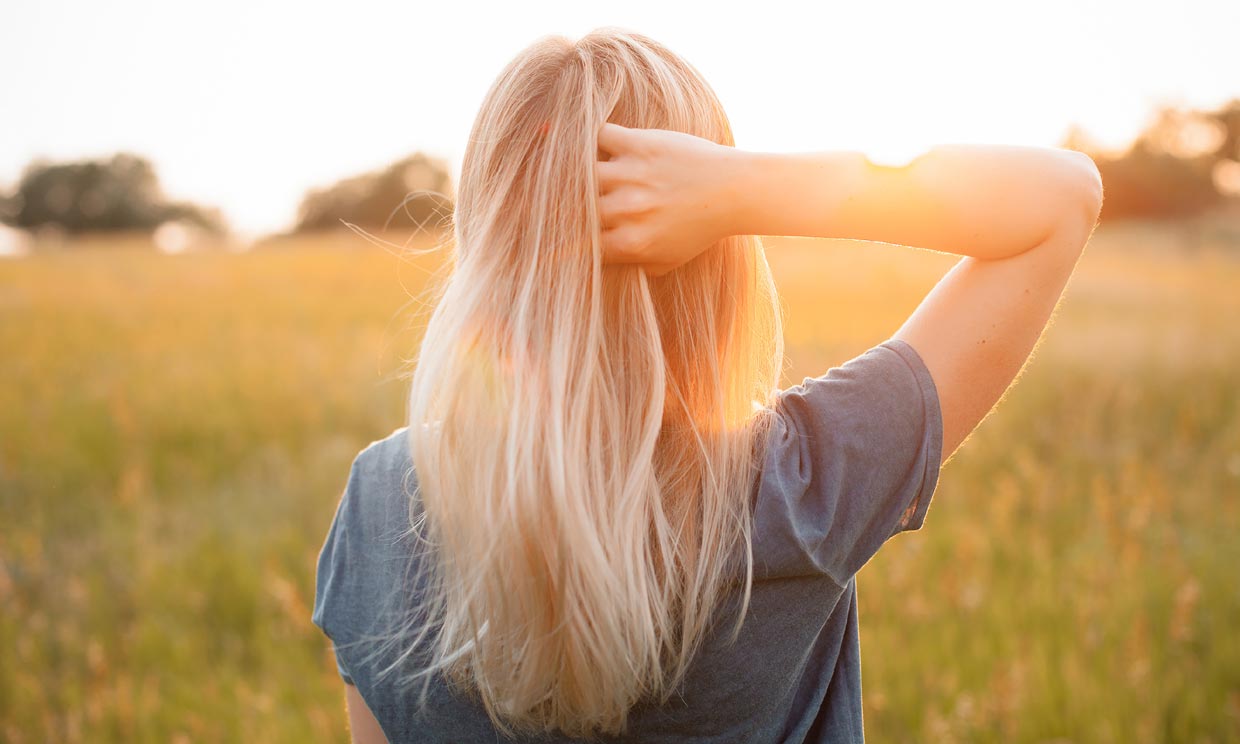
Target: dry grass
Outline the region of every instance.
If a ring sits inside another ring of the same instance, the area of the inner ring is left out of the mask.
[[[402,359],[413,353],[419,330],[409,292],[419,291],[436,258],[402,261],[349,236],[244,254],[156,255],[133,245],[0,262],[0,673],[0,739],[7,741],[345,741],[341,692],[324,639],[309,622],[315,557],[355,451],[401,425],[405,410]],[[1006,401],[945,468],[925,530],[895,539],[860,575],[867,731],[875,741],[1240,741],[1240,432],[1240,245],[1215,245],[1196,234],[1191,256],[1176,249],[1177,229],[1144,227],[1105,230],[1094,238],[1042,347]],[[893,247],[791,240],[772,242],[771,257],[788,308],[789,382],[818,373],[889,336],[953,260],[949,257]]]

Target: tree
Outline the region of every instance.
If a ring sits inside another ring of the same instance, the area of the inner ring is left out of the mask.
[[[420,153],[416,153],[385,168],[344,179],[329,187],[308,192],[301,202],[295,233],[344,228],[346,222],[368,229],[405,228],[436,230],[446,227],[452,207],[452,186],[447,167],[442,161]]]
[[[225,230],[223,218],[218,211],[183,202],[171,202],[164,196],[154,169],[147,159],[129,153],[118,153],[107,159],[55,163],[37,160],[28,165],[14,193],[0,204],[0,220],[13,226],[29,230],[53,226],[72,234],[92,232],[132,231],[150,232],[166,221],[179,220],[220,234]]]
[[[1072,127],[1061,146],[1089,153],[1098,165],[1106,192],[1101,219],[1106,220],[1134,217],[1153,218],[1185,217],[1206,211],[1236,196],[1222,188],[1220,174],[1233,171],[1240,156],[1240,98],[1214,111],[1199,111],[1164,108],[1158,111],[1127,151],[1117,155],[1103,154],[1080,128]]]

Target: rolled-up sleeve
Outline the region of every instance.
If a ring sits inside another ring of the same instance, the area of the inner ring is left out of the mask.
[[[938,480],[943,441],[942,415],[937,391],[928,369],[914,348],[902,340],[890,339],[822,375],[781,392],[778,399],[755,501],[755,563],[765,574],[825,574],[843,586],[892,535],[922,527]]]

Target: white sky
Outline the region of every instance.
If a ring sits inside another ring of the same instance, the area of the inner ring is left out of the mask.
[[[103,156],[122,147],[152,158],[169,195],[221,207],[234,227],[249,233],[287,228],[306,189],[388,163],[418,149],[449,159],[455,173],[473,117],[490,82],[516,52],[546,32],[578,36],[601,24],[627,27],[661,40],[701,70],[727,107],[740,147],[777,151],[859,148],[878,156],[898,156],[935,142],[1057,143],[1070,123],[1078,122],[1105,144],[1121,145],[1134,135],[1157,103],[1213,106],[1240,94],[1240,1],[1042,0],[1036,3],[948,0],[909,2],[706,3],[635,0],[601,3],[565,0],[477,3],[445,1],[328,3],[222,0],[185,7],[173,2],[29,0],[7,4],[0,30],[0,184],[14,184],[26,163],[37,155],[56,159]]]

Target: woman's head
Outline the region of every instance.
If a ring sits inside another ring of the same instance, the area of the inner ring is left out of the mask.
[[[413,506],[431,548],[423,565],[430,579],[422,607],[434,656],[430,668],[477,692],[497,725],[523,729],[557,728],[571,734],[620,731],[634,702],[669,695],[684,673],[729,582],[739,579],[747,595],[750,577],[750,495],[766,424],[766,407],[783,365],[779,307],[761,245],[754,236],[732,236],[678,269],[654,278],[637,266],[603,265],[594,167],[599,129],[607,120],[627,127],[673,129],[732,146],[731,126],[715,94],[694,68],[647,36],[602,28],[577,41],[547,36],[524,50],[500,74],[482,104],[465,154],[454,218],[454,262],[428,326],[414,372],[410,404],[410,444],[419,490]]]

